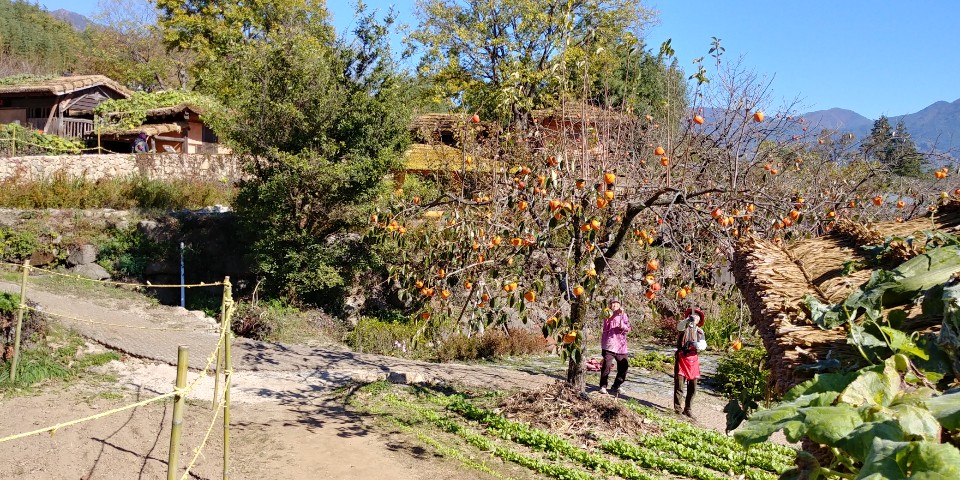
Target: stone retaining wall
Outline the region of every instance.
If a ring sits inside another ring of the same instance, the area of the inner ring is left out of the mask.
[[[64,175],[70,178],[84,178],[94,181],[105,178],[126,177],[142,175],[152,179],[164,180],[179,179],[191,179],[235,182],[242,177],[240,157],[232,155],[194,154],[104,154],[102,155],[68,155],[46,156],[0,157],[0,182],[13,178],[27,181],[51,178],[55,175]]]

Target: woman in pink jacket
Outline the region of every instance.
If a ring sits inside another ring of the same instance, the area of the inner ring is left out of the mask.
[[[629,318],[622,309],[619,299],[614,298],[609,301],[611,315],[604,322],[601,343],[603,361],[599,383],[601,393],[608,394],[607,387],[609,374],[615,360],[617,365],[617,373],[613,384],[608,393],[615,395],[618,394],[620,385],[624,382],[628,366],[627,334],[632,330]]]

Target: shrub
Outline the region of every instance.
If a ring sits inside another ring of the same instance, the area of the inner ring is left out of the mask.
[[[708,314],[707,320],[703,327],[707,344],[713,349],[724,349],[730,340],[742,334],[742,326],[745,321],[746,309],[742,308],[740,302],[732,298],[728,298],[718,302],[718,313],[712,317]]]
[[[427,347],[424,342],[416,337],[421,325],[417,322],[404,319],[389,319],[385,320],[367,317],[362,317],[353,330],[347,336],[347,343],[354,351],[412,358],[430,358]]]
[[[766,352],[763,347],[749,347],[741,350],[728,353],[719,360],[715,379],[719,390],[729,398],[740,400],[743,405],[757,404],[764,399],[770,370],[765,365]]]
[[[677,339],[677,317],[669,315],[657,315],[650,321],[650,330],[649,334],[660,344],[670,346],[675,346]]]
[[[11,155],[80,154],[84,146],[83,142],[77,139],[67,138],[45,133],[13,123],[0,125],[0,154],[7,156]]]
[[[30,257],[39,247],[39,242],[37,236],[32,232],[0,227],[0,260],[13,261],[18,261]]]
[[[129,278],[141,278],[148,263],[155,261],[162,260],[167,254],[168,245],[150,240],[134,226],[123,230],[112,230],[110,236],[98,245],[98,263],[112,273]]]
[[[440,362],[445,362],[459,360],[472,360],[479,357],[479,342],[480,336],[468,336],[462,333],[457,333],[442,340],[439,344],[436,350],[436,360]]]
[[[312,311],[303,311],[278,301],[271,301],[263,304],[238,303],[232,319],[232,327],[235,334],[244,337],[265,341],[291,343],[302,343],[307,340],[325,339],[341,340],[343,336],[343,327],[337,322],[322,314]]]
[[[15,293],[0,292],[0,359],[8,359],[12,354],[12,346],[14,342],[16,324],[15,319],[16,313],[21,301],[20,295]],[[28,339],[41,336],[47,331],[46,320],[43,314],[32,310],[27,310],[24,314],[21,333],[21,338],[24,339],[22,345],[26,345]],[[36,303],[28,300],[27,305],[35,307]]]
[[[236,191],[233,186],[222,182],[202,181],[190,179],[156,180],[141,176],[104,179],[95,181],[67,176],[61,171],[48,178],[35,181],[25,181],[15,178],[0,182],[0,206],[28,209],[59,208],[108,208],[121,209],[176,210],[187,208],[198,208],[216,203],[231,205]]]
[[[515,329],[507,332],[499,330],[487,330],[481,338],[478,355],[482,358],[498,358],[515,355],[524,355],[542,353],[546,347],[546,341],[540,332],[534,332],[524,329]]]
[[[440,361],[490,359],[502,358],[507,356],[537,354],[545,351],[546,342],[542,334],[524,329],[516,329],[505,332],[498,329],[484,331],[484,334],[470,337],[459,333],[446,338],[437,347],[435,357]]]

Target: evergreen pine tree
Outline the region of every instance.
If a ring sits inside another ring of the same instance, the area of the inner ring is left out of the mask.
[[[864,141],[861,147],[862,152],[867,159],[875,161],[888,168],[891,173],[902,176],[916,177],[921,175],[926,159],[917,149],[915,144],[901,119],[893,129],[887,117],[882,116],[875,121],[870,134]]]
[[[886,116],[882,116],[875,121],[869,135],[864,141],[861,146],[862,151],[867,160],[874,160],[886,165],[886,150],[893,134],[889,121]]]
[[[903,176],[918,177],[922,175],[926,160],[923,155],[919,152],[910,134],[907,130],[902,120],[900,120],[895,127],[890,143],[889,150],[889,158],[891,169],[894,173]]]

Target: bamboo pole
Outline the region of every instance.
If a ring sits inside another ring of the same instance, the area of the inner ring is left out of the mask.
[[[223,418],[223,474],[222,479],[227,480],[229,477],[229,469],[230,437],[229,433],[230,421],[230,410],[231,402],[230,397],[232,374],[231,341],[232,337],[231,316],[233,308],[232,287],[228,275],[224,280],[224,306],[226,307],[224,317],[224,322],[222,326],[224,334],[223,359],[224,363],[224,395]]]
[[[22,325],[26,301],[26,286],[29,269],[29,260],[25,260],[23,266],[23,270],[21,278],[20,301],[18,306],[15,333],[13,357],[11,362],[10,379],[11,384],[15,382],[17,378],[22,331]]]
[[[185,392],[180,392],[186,386],[186,381],[188,362],[188,347],[182,344],[178,349],[176,385],[177,393],[174,397],[174,402],[170,441],[168,457],[168,465],[167,480],[177,480],[178,463],[180,450],[180,440],[182,431],[183,415],[183,409],[185,402]]]

